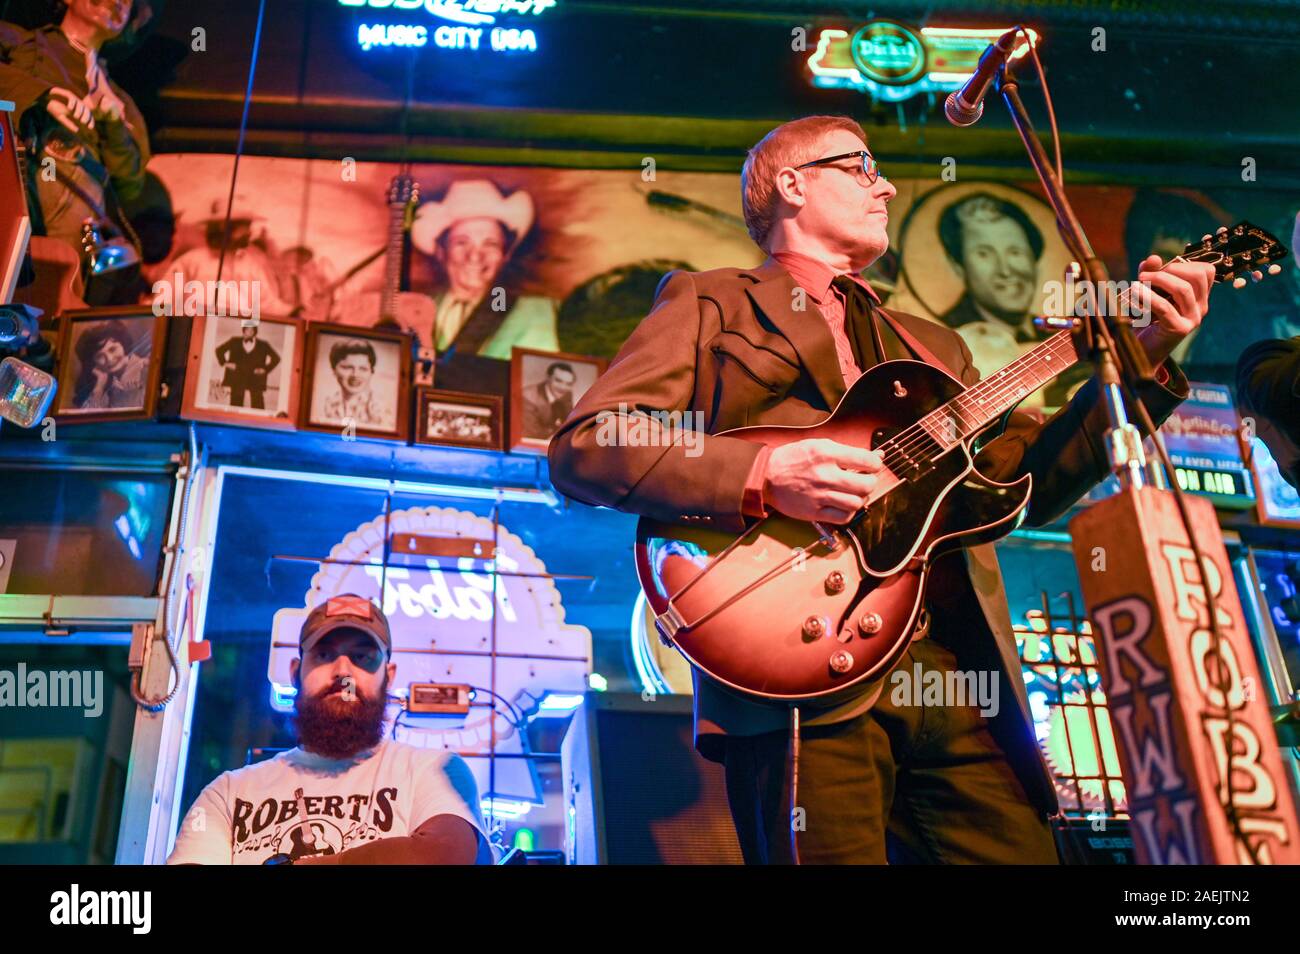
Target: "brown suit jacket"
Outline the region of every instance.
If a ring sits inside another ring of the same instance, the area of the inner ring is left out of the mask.
[[[760,445],[716,432],[751,425],[809,425],[824,420],[846,392],[831,333],[814,305],[798,312],[794,280],[771,258],[758,268],[669,273],[658,287],[655,305],[552,439],[548,452],[552,482],[562,493],[577,500],[669,521],[684,520],[738,533],[747,525],[741,511],[742,490]],[[1045,424],[1017,411],[1009,415],[1004,432],[982,448],[977,464],[989,477],[1006,481],[1030,472],[1035,484],[1026,522],[1033,525],[1051,522],[1105,476],[1108,469],[1102,437],[1107,419],[1093,380]],[[993,725],[1030,797],[1045,813],[1056,810],[1055,792],[1035,738],[1000,571],[992,545],[965,550],[966,573],[956,573],[983,663],[1002,674],[1001,700],[1014,695],[1016,706],[1003,705]],[[742,699],[696,673],[696,745],[706,757],[720,760],[719,734],[749,735],[786,728],[788,708]],[[698,447],[664,441],[661,446],[611,446],[597,439],[598,416],[619,413],[621,405],[630,411],[692,411],[706,436]],[[967,346],[952,329],[912,315],[886,312],[968,387],[979,379]],[[1153,385],[1140,396],[1159,424],[1187,393],[1186,381],[1171,362],[1168,386]],[[866,711],[878,696],[882,683],[858,699],[819,711],[803,708],[805,725],[840,721]]]

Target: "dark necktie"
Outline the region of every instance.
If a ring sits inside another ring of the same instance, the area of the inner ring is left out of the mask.
[[[888,355],[882,338],[881,331],[867,292],[850,275],[845,274],[834,277],[831,284],[844,296],[846,304],[845,329],[853,348],[854,356],[860,369],[864,371],[878,363],[888,360]]]

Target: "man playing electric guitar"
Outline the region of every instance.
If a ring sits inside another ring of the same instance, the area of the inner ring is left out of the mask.
[[[860,125],[845,117],[809,117],[777,127],[750,151],[742,173],[743,213],[752,238],[771,256],[759,268],[670,273],[661,283],[654,308],[550,441],[551,480],[569,497],[654,518],[738,533],[770,511],[825,525],[846,524],[888,472],[879,453],[823,439],[794,440],[773,448],[717,432],[753,425],[814,425],[824,420],[860,373],[883,359],[920,359],[940,366],[968,387],[979,377],[957,333],[933,322],[883,310],[858,274],[887,250],[887,206],[897,191],[877,170]],[[1005,703],[987,719],[973,706],[894,705],[883,680],[831,705],[802,707],[797,858],[804,863],[874,862],[1056,863],[1057,857],[1047,819],[1057,808],[1052,782],[1035,741],[1001,577],[991,544],[957,551],[934,562],[925,593],[929,635],[913,639],[897,668],[992,672]],[[789,707],[737,694],[695,671],[696,745],[705,758],[724,763],[730,806],[747,863],[781,863],[795,859],[791,836]],[[1109,471],[1102,438],[1107,418],[1094,380],[1046,423],[1012,412],[1001,435],[984,446],[976,461],[983,474],[1004,482],[1029,473],[1034,481],[1026,522],[1041,525],[1059,516]],[[1139,275],[1165,297],[1151,296],[1152,323],[1139,334],[1159,379],[1138,393],[1158,423],[1188,394],[1186,381],[1167,355],[1205,316],[1213,267],[1178,261],[1165,267],[1152,255]],[[667,439],[650,446],[612,446],[600,425],[614,415],[640,416],[654,410],[691,412],[708,435],[697,444]]]

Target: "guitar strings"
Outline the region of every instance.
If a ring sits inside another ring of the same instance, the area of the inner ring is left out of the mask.
[[[990,402],[996,407],[1009,396],[1022,390],[1015,378],[1022,369],[1059,351],[1059,344],[1068,343],[1069,332],[1061,332],[1038,347],[1017,359],[991,377],[982,381],[936,408],[877,448],[885,456],[893,455],[896,461],[909,457],[916,464],[928,462],[933,456],[919,451],[928,440],[941,447],[941,453],[948,450],[924,423],[931,419],[953,419],[953,415],[944,412],[955,408],[957,421],[967,428],[972,423],[966,419],[974,411],[986,411]],[[1020,393],[1019,398],[1036,389],[1031,388]],[[1053,371],[1049,377],[1054,377],[1066,368]],[[919,456],[912,457],[915,449]]]

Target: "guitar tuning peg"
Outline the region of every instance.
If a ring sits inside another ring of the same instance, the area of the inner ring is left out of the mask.
[[[1201,241],[1207,243],[1211,241],[1211,235],[1207,233],[1207,234],[1203,235]]]
[[[1221,227],[1217,229],[1215,234],[1221,237],[1227,235],[1229,229],[1225,226],[1221,226]]]
[[[1276,275],[1280,273],[1282,269],[1280,265],[1275,262],[1268,267],[1267,272],[1270,275]]]
[[[1234,279],[1233,278],[1232,287],[1236,289],[1240,289],[1246,285],[1246,279],[1243,277],[1238,277]]]

